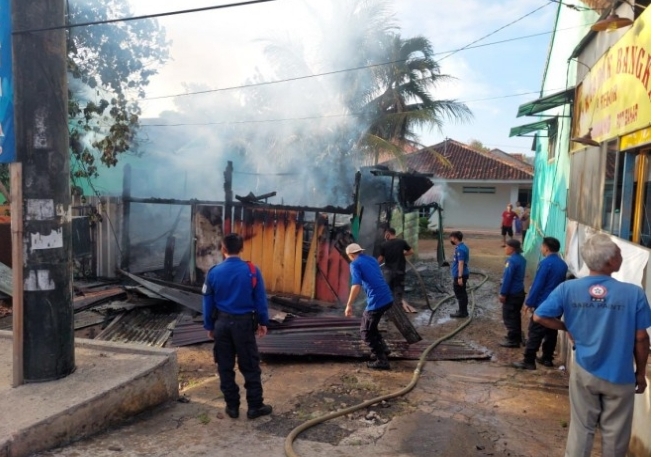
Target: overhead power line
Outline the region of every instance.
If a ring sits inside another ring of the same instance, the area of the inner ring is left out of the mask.
[[[313,120],[320,119],[346,117],[353,117],[360,116],[367,113],[343,113],[339,114],[332,114],[309,116],[272,119],[225,121],[190,123],[162,124],[141,124],[141,127],[170,127],[193,126],[228,125],[267,123],[295,121]],[[460,101],[466,103],[510,98],[541,93],[543,91],[532,91],[491,97]],[[557,92],[565,89],[551,89],[543,92]],[[403,114],[401,113],[393,113],[396,114]]]
[[[579,12],[582,11],[597,11],[596,9],[589,7],[580,6],[558,0],[548,0],[552,3],[558,4],[562,4],[561,5]]]
[[[457,53],[469,48],[473,45],[501,31],[510,26],[519,22],[533,14],[550,5],[552,5],[550,1],[543,5],[529,12],[513,21],[506,24],[481,37],[458,49],[453,51],[447,55],[437,60],[439,62]]]
[[[251,5],[276,1],[274,0],[252,0],[240,2],[197,8],[182,10],[170,11],[166,12],[132,17],[110,19],[79,23],[69,23],[64,25],[24,30],[18,30],[11,33],[14,35],[48,31],[74,28],[115,23],[149,19],[176,15],[203,12],[207,11]]]
[[[224,88],[210,89],[142,98],[139,102],[149,101],[181,97],[214,93],[258,87],[302,80],[331,75],[349,72],[390,65],[397,63],[405,62],[407,59],[398,60],[353,67],[308,75],[271,81],[223,87]],[[552,34],[553,30],[549,31],[526,35],[506,39],[477,45],[467,47],[466,50],[468,50],[495,45]],[[567,27],[555,30],[556,31],[572,30],[583,27],[587,27],[592,24],[586,24],[579,26]],[[447,54],[455,52],[456,50],[435,52],[435,55]]]

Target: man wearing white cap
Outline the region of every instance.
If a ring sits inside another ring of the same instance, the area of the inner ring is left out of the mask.
[[[386,311],[390,309],[393,304],[393,296],[384,278],[379,265],[376,259],[363,253],[363,249],[358,244],[354,243],[347,246],[346,253],[351,260],[350,269],[352,280],[352,285],[345,311],[345,316],[353,316],[353,304],[363,287],[367,295],[367,305],[362,316],[360,331],[362,339],[369,345],[376,360],[367,363],[368,368],[388,370],[390,366],[387,358],[389,351],[378,329],[379,322]]]

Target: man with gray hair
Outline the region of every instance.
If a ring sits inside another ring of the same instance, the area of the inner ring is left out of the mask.
[[[582,248],[582,257],[590,271],[590,276],[565,282],[558,286],[536,310],[533,318],[535,322],[549,328],[567,331],[573,344],[575,363],[571,369],[569,388],[571,418],[565,457],[590,457],[596,426],[600,427],[602,438],[602,456],[622,457],[626,455],[630,440],[635,393],[642,394],[646,387],[646,365],[650,349],[648,330],[651,319],[650,307],[644,292],[640,287],[613,279],[610,274],[619,271],[622,261],[621,250],[607,235],[599,234],[587,239]],[[558,319],[563,314],[564,321]]]

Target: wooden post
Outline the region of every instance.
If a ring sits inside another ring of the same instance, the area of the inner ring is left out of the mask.
[[[23,212],[22,185],[22,163],[12,163],[10,167],[11,183],[11,218],[13,279],[12,290],[13,356],[13,387],[17,387],[22,384],[24,379],[23,358],[24,330],[23,307]]]
[[[188,265],[189,271],[189,283],[192,285],[196,285],[196,279],[197,281],[196,272],[196,243],[197,239],[196,228],[196,222],[197,206],[195,202],[191,202],[191,213],[190,242],[190,246],[189,250],[190,252]]]
[[[224,175],[225,208],[224,211],[224,229],[223,231],[224,235],[232,233],[232,218],[233,196],[232,182],[233,174],[233,162],[228,160],[228,164],[225,170]]]
[[[65,26],[65,0],[12,0],[13,37],[12,35],[16,145],[16,158],[22,165],[22,199],[15,202],[24,206],[23,225],[23,236],[15,248],[23,250],[24,260],[13,266],[17,270],[23,267],[23,381],[28,382],[42,382],[69,376],[75,369],[73,312],[71,198],[69,141],[66,33],[63,28],[30,33],[32,29]]]
[[[131,164],[126,164],[124,168],[122,202],[122,217],[121,240],[121,269],[125,271],[129,271],[130,251],[130,218],[131,204],[130,200],[131,196],[131,186],[132,182],[131,177]]]

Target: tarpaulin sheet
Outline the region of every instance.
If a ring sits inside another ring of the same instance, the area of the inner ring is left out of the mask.
[[[610,236],[615,243],[619,246],[623,258],[623,262],[620,270],[612,275],[615,279],[643,287],[644,270],[650,258],[650,250],[614,236]],[[582,246],[587,238],[597,233],[596,231],[584,225],[574,221],[569,221],[567,225],[567,239],[568,237],[566,260],[572,273],[577,277],[581,277],[589,275],[589,270],[582,259],[581,254]]]

